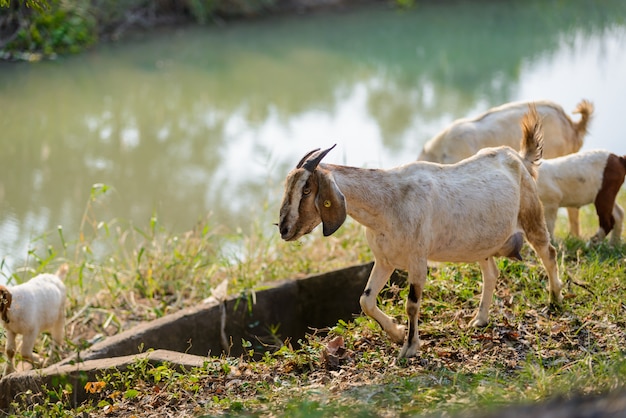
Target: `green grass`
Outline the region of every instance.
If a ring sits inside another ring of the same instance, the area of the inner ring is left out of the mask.
[[[477,409],[493,409],[505,404],[537,401],[557,395],[593,394],[621,387],[626,376],[626,304],[624,261],[626,247],[590,246],[584,241],[568,237],[564,220],[558,220],[557,245],[562,279],[566,282],[563,306],[558,310],[549,310],[546,275],[531,249],[523,248],[524,263],[498,259],[501,272],[487,327],[479,330],[466,327],[478,305],[481,278],[478,266],[443,264],[431,269],[421,310],[420,335],[422,342],[420,358],[397,361],[398,346],[390,342],[373,320],[363,316],[308,335],[297,350],[287,343],[275,352],[261,353],[261,360],[252,361],[252,352],[239,358],[209,357],[203,367],[183,372],[167,364],[154,366],[140,359],[130,370],[101,376],[91,398],[80,406],[70,407],[71,388],[60,384],[39,394],[27,394],[14,402],[11,413],[20,416],[143,416],[264,415],[313,417],[322,416],[438,415]],[[40,339],[36,350],[57,359],[87,345],[91,339],[112,334],[201,301],[223,280],[228,280],[231,294],[261,287],[264,282],[304,275],[371,260],[361,227],[350,221],[334,236],[324,239],[316,232],[297,243],[285,243],[261,230],[249,235],[227,235],[206,218],[188,233],[175,235],[163,230],[154,216],[144,230],[117,220],[106,223],[96,219],[97,205],[107,187],[96,187],[86,208],[81,234],[74,240],[62,236],[60,248],[55,248],[47,237],[33,242],[28,271],[9,277],[15,282],[40,271],[53,271],[60,262],[70,262],[67,343],[62,352],[51,352],[49,338]],[[405,289],[390,285],[380,297],[381,308],[404,322]],[[580,214],[584,237],[590,237],[598,226],[592,206]],[[342,336],[346,354],[337,357],[331,352],[333,338]]]

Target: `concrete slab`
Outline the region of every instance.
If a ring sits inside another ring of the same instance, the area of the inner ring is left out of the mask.
[[[16,394],[31,390],[35,393],[39,392],[42,385],[71,384],[74,388],[75,402],[81,402],[86,395],[84,385],[99,372],[111,369],[123,370],[139,358],[148,357],[149,361],[156,363],[166,361],[184,368],[203,363],[209,355],[218,356],[223,355],[238,356],[248,349],[243,347],[242,340],[251,342],[257,353],[267,352],[267,345],[288,339],[295,343],[313,328],[323,328],[335,325],[339,319],[349,320],[360,313],[359,299],[374,263],[368,263],[305,278],[272,283],[264,289],[228,298],[224,303],[201,304],[135,327],[97,343],[89,348],[44,369],[26,371],[14,373],[0,380],[0,409],[6,409]],[[227,347],[222,341],[222,318]]]

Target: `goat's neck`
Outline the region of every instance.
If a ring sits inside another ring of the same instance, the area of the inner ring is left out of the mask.
[[[384,228],[388,219],[386,215],[389,210],[390,206],[394,205],[394,193],[395,187],[389,172],[378,169],[367,169],[345,166],[325,164],[324,168],[332,172],[334,180],[346,199],[348,215],[364,226],[374,229]]]

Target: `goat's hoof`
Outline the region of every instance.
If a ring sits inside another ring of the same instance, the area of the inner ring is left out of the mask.
[[[562,309],[562,299],[563,301],[562,295],[559,299],[555,299],[551,298],[549,302],[549,306],[548,307],[549,311],[556,312],[560,312]]]
[[[4,370],[1,376],[0,377],[4,377],[14,372],[16,370],[11,366],[7,365]]]
[[[406,342],[403,346],[398,356],[398,359],[402,359],[406,358],[415,357],[418,355],[419,349],[419,342],[417,341],[412,344],[409,346]]]
[[[468,325],[472,328],[481,328],[486,326],[487,324],[488,326],[488,320],[483,319],[478,317],[476,317],[470,321]]]
[[[400,344],[404,342],[405,338],[406,331],[406,327],[403,325],[398,325],[396,324],[394,328],[387,331],[388,334],[391,340],[395,343]]]
[[[549,299],[549,304],[550,308],[560,308],[562,304],[563,300],[563,296],[562,295],[560,291],[557,295],[551,293]]]

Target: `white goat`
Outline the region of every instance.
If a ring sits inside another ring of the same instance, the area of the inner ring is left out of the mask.
[[[62,281],[68,272],[68,264],[62,264],[55,274],[41,274],[20,285],[7,287],[0,285],[0,319],[6,331],[6,352],[8,359],[4,374],[8,374],[14,371],[13,359],[16,351],[16,334],[22,335],[22,344],[20,352],[23,359],[32,362],[41,362],[40,357],[33,352],[34,344],[39,333],[49,330],[53,339],[58,345],[63,342],[64,333],[66,288]]]
[[[619,243],[621,237],[624,211],[616,202],[616,198],[623,183],[626,173],[626,158],[604,150],[590,150],[557,158],[543,160],[538,172],[537,185],[540,198],[543,204],[546,223],[552,238],[559,207],[570,207],[579,208],[588,204],[594,203],[599,220],[599,229],[592,239],[592,243],[601,241],[611,232],[610,243],[614,245]]]
[[[518,258],[524,235],[541,259],[549,279],[550,302],[561,303],[561,285],[556,262],[556,252],[550,241],[534,179],[536,161],[541,158],[541,141],[540,124],[536,112],[532,111],[523,123],[522,145],[519,153],[507,146],[482,150],[479,154],[454,165],[444,165],[427,162],[416,162],[390,169],[367,169],[319,163],[333,147],[322,151],[316,150],[306,154],[286,178],[285,191],[280,212],[279,231],[284,240],[293,241],[310,232],[322,222],[324,237],[334,233],[343,223],[348,215],[366,227],[366,236],[375,258],[374,266],[360,301],[363,311],[378,322],[394,342],[405,342],[398,357],[417,356],[419,346],[418,329],[418,315],[427,273],[427,261],[462,262],[479,262],[483,277],[483,287],[479,308],[469,326],[479,327],[488,324],[489,309],[499,272],[493,257],[506,256]],[[405,326],[397,324],[377,307],[376,298],[395,268],[408,271],[409,291],[406,308],[408,316],[408,333],[405,340]]]
[[[521,133],[521,121],[530,103],[535,106],[541,118],[544,142],[543,158],[553,158],[577,152],[582,146],[589,122],[594,109],[593,104],[586,100],[582,100],[573,112],[582,115],[578,123],[573,122],[559,105],[550,101],[522,102],[514,102],[495,107],[474,118],[458,119],[425,144],[417,160],[451,164],[475,154],[482,148],[506,145],[518,150]],[[579,217],[578,208],[568,208],[568,216],[571,233],[576,236],[580,235]]]

